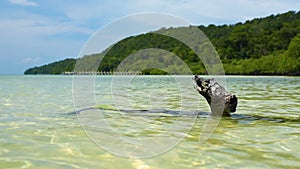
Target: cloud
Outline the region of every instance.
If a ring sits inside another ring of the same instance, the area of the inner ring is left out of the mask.
[[[101,1],[95,0],[89,0],[83,1],[79,0],[65,1],[61,1],[45,0],[41,1],[31,0],[6,0],[11,4],[4,3],[0,0],[0,11],[4,14],[0,16],[0,36],[2,40],[0,42],[0,74],[4,72],[22,72],[23,67],[39,65],[68,57],[76,57],[84,43],[97,29],[102,28],[121,17],[138,13],[151,12],[160,12],[180,17],[195,25],[203,25],[214,24],[218,25],[225,24],[233,24],[238,22],[242,22],[255,17],[263,17],[272,14],[282,13],[291,10],[299,11],[300,7],[299,0],[231,0],[188,0],[162,0],[141,1],[137,0],[119,1],[118,2],[106,0]],[[9,4],[33,7],[39,6],[39,8],[17,8]],[[158,21],[164,22],[163,18],[158,18]],[[120,24],[120,31],[124,27]],[[4,69],[5,65],[8,70]]]
[[[38,6],[38,4],[32,1],[26,0],[9,0],[10,3],[18,5],[27,6]]]
[[[13,36],[18,37],[45,37],[55,35],[73,34],[76,35],[91,35],[95,30],[90,29],[82,26],[77,25],[71,21],[61,21],[54,18],[48,18],[43,16],[30,14],[22,13],[23,17],[22,18],[12,19],[0,19],[0,33],[1,37],[6,37],[10,39],[9,37]]]
[[[41,59],[40,57],[25,57],[27,58],[23,58],[21,61],[21,63],[23,63],[25,65],[34,64],[38,63]]]
[[[26,11],[16,11],[8,15],[6,15],[11,17],[0,18],[0,37],[3,39],[0,43],[0,74],[15,73],[21,74],[26,68],[44,64],[63,59],[67,57],[77,57],[78,53],[86,40],[95,30],[79,25],[68,19],[62,19],[59,17],[53,17],[30,13]]]
[[[137,0],[121,1],[118,4],[113,1],[97,1],[91,0],[89,1],[83,1],[80,3],[67,4],[62,1],[57,2],[64,12],[67,17],[79,23],[99,23],[104,24],[124,16],[136,13],[153,12],[161,12],[181,17],[196,25],[221,24],[233,24],[238,22],[242,22],[248,19],[252,19],[255,17],[263,17],[272,14],[282,13],[291,10],[299,10],[300,4],[297,0],[242,0],[228,0],[224,1],[220,0],[188,0],[190,1],[182,0],[168,0],[160,1],[162,0],[141,1]]]

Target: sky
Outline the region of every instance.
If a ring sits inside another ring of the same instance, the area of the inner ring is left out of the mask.
[[[292,10],[299,11],[300,7],[300,0],[83,0],[64,0],[60,1],[48,0],[0,0],[0,74],[22,74],[28,68],[42,65],[68,58],[78,58],[80,51],[88,39],[98,30],[120,18],[139,13],[152,12],[170,14],[181,18],[194,25],[206,25],[213,24],[217,25],[228,24],[232,24],[256,18],[264,17],[273,14],[283,13]]]

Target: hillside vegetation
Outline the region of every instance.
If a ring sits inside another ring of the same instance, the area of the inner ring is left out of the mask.
[[[204,32],[216,49],[223,64],[226,74],[264,75],[300,75],[300,12],[291,11],[286,13],[251,20],[244,23],[239,23],[232,25],[223,25],[219,26],[213,25],[197,27]],[[148,33],[126,38],[120,41],[111,47],[103,57],[103,53],[86,56],[80,59],[85,59],[90,60],[91,65],[97,63],[99,58],[104,58],[98,68],[99,71],[114,71],[117,67],[126,57],[144,49],[155,48],[163,49],[180,57],[191,69],[194,74],[207,74],[203,64],[197,56],[191,49],[181,42],[173,38],[159,34],[155,32]],[[59,74],[69,71],[73,71],[76,59],[66,59],[66,60],[55,62],[44,66],[27,69],[24,74]],[[133,66],[138,66],[143,67],[143,64],[147,64],[153,62],[150,56],[163,55],[156,64],[168,63],[172,62],[170,54],[159,51],[155,51],[149,56],[145,57],[149,62],[141,62]],[[163,28],[157,32],[163,31],[167,34],[173,32],[180,34],[183,30],[189,29],[189,27],[179,28]],[[155,69],[144,69],[143,74],[162,74],[166,72],[160,71]],[[173,72],[178,72],[182,68],[175,64],[169,64],[167,70]],[[204,53],[204,44],[199,44],[199,48],[203,48]],[[81,70],[90,70],[87,66]]]

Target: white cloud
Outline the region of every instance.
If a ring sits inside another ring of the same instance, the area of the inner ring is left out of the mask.
[[[0,35],[3,37],[11,36],[22,37],[26,36],[27,37],[37,37],[41,36],[44,37],[54,35],[58,35],[68,33],[74,33],[78,35],[89,35],[93,33],[95,31],[88,28],[81,26],[79,26],[75,24],[70,21],[60,21],[53,19],[37,15],[27,15],[25,13],[23,18],[13,19],[5,19],[0,20]]]
[[[38,63],[41,59],[40,57],[26,57],[27,58],[23,58],[21,61],[22,64],[27,65],[32,64],[30,65]]]
[[[16,11],[11,18],[0,19],[0,37],[4,40],[0,42],[0,59],[2,63],[0,65],[0,73],[11,72],[22,73],[26,67],[31,67],[48,63],[68,57],[77,57],[79,51],[87,38],[95,31],[83,26],[78,25],[72,21],[68,20],[63,20],[56,17],[51,17],[34,14],[32,14],[25,12]]]
[[[81,0],[64,1],[42,0],[44,1],[26,0],[6,0],[12,4],[26,6],[39,6],[39,10],[32,8],[21,8],[15,9],[4,5],[0,7],[1,12],[4,14],[0,16],[0,36],[2,40],[0,43],[0,59],[13,63],[17,62],[21,65],[28,63],[28,66],[35,63],[39,64],[46,63],[66,57],[76,57],[80,49],[89,36],[99,28],[104,27],[111,22],[127,15],[146,12],[160,12],[177,16],[185,19],[195,25],[222,24],[232,24],[256,17],[263,17],[272,14],[282,13],[291,10],[299,11],[300,7],[299,0],[221,0],[161,0],[141,1],[137,0],[117,1],[102,0],[104,1],[93,0],[79,1]],[[1,68],[6,65],[1,63],[0,68],[0,72],[5,72]],[[120,29],[125,28],[120,24]],[[33,56],[37,56],[41,59],[39,59]]]
[[[181,17],[188,20],[196,25],[204,24],[205,25],[213,23],[214,24],[231,24],[244,21],[247,19],[252,19],[255,17],[262,17],[274,14],[286,12],[290,10],[299,10],[300,6],[300,2],[292,0],[287,0],[283,1],[279,0],[217,0],[191,0],[187,1],[183,0],[175,0],[177,1],[170,0],[160,1],[162,0],[140,1],[133,0],[128,2],[124,5],[122,9],[112,11],[127,11],[124,13],[141,12],[160,12],[167,13]]]
[[[18,5],[29,6],[38,6],[38,4],[32,1],[26,0],[9,0],[10,3]]]

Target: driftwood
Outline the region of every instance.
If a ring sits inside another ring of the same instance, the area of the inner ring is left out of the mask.
[[[210,106],[212,113],[212,115],[226,116],[230,116],[230,113],[232,113],[236,111],[237,103],[238,105],[238,100],[236,96],[225,90],[225,88],[218,83],[218,82],[213,79],[206,79],[202,78],[197,75],[193,76],[193,80],[195,84],[195,88],[207,101]]]

